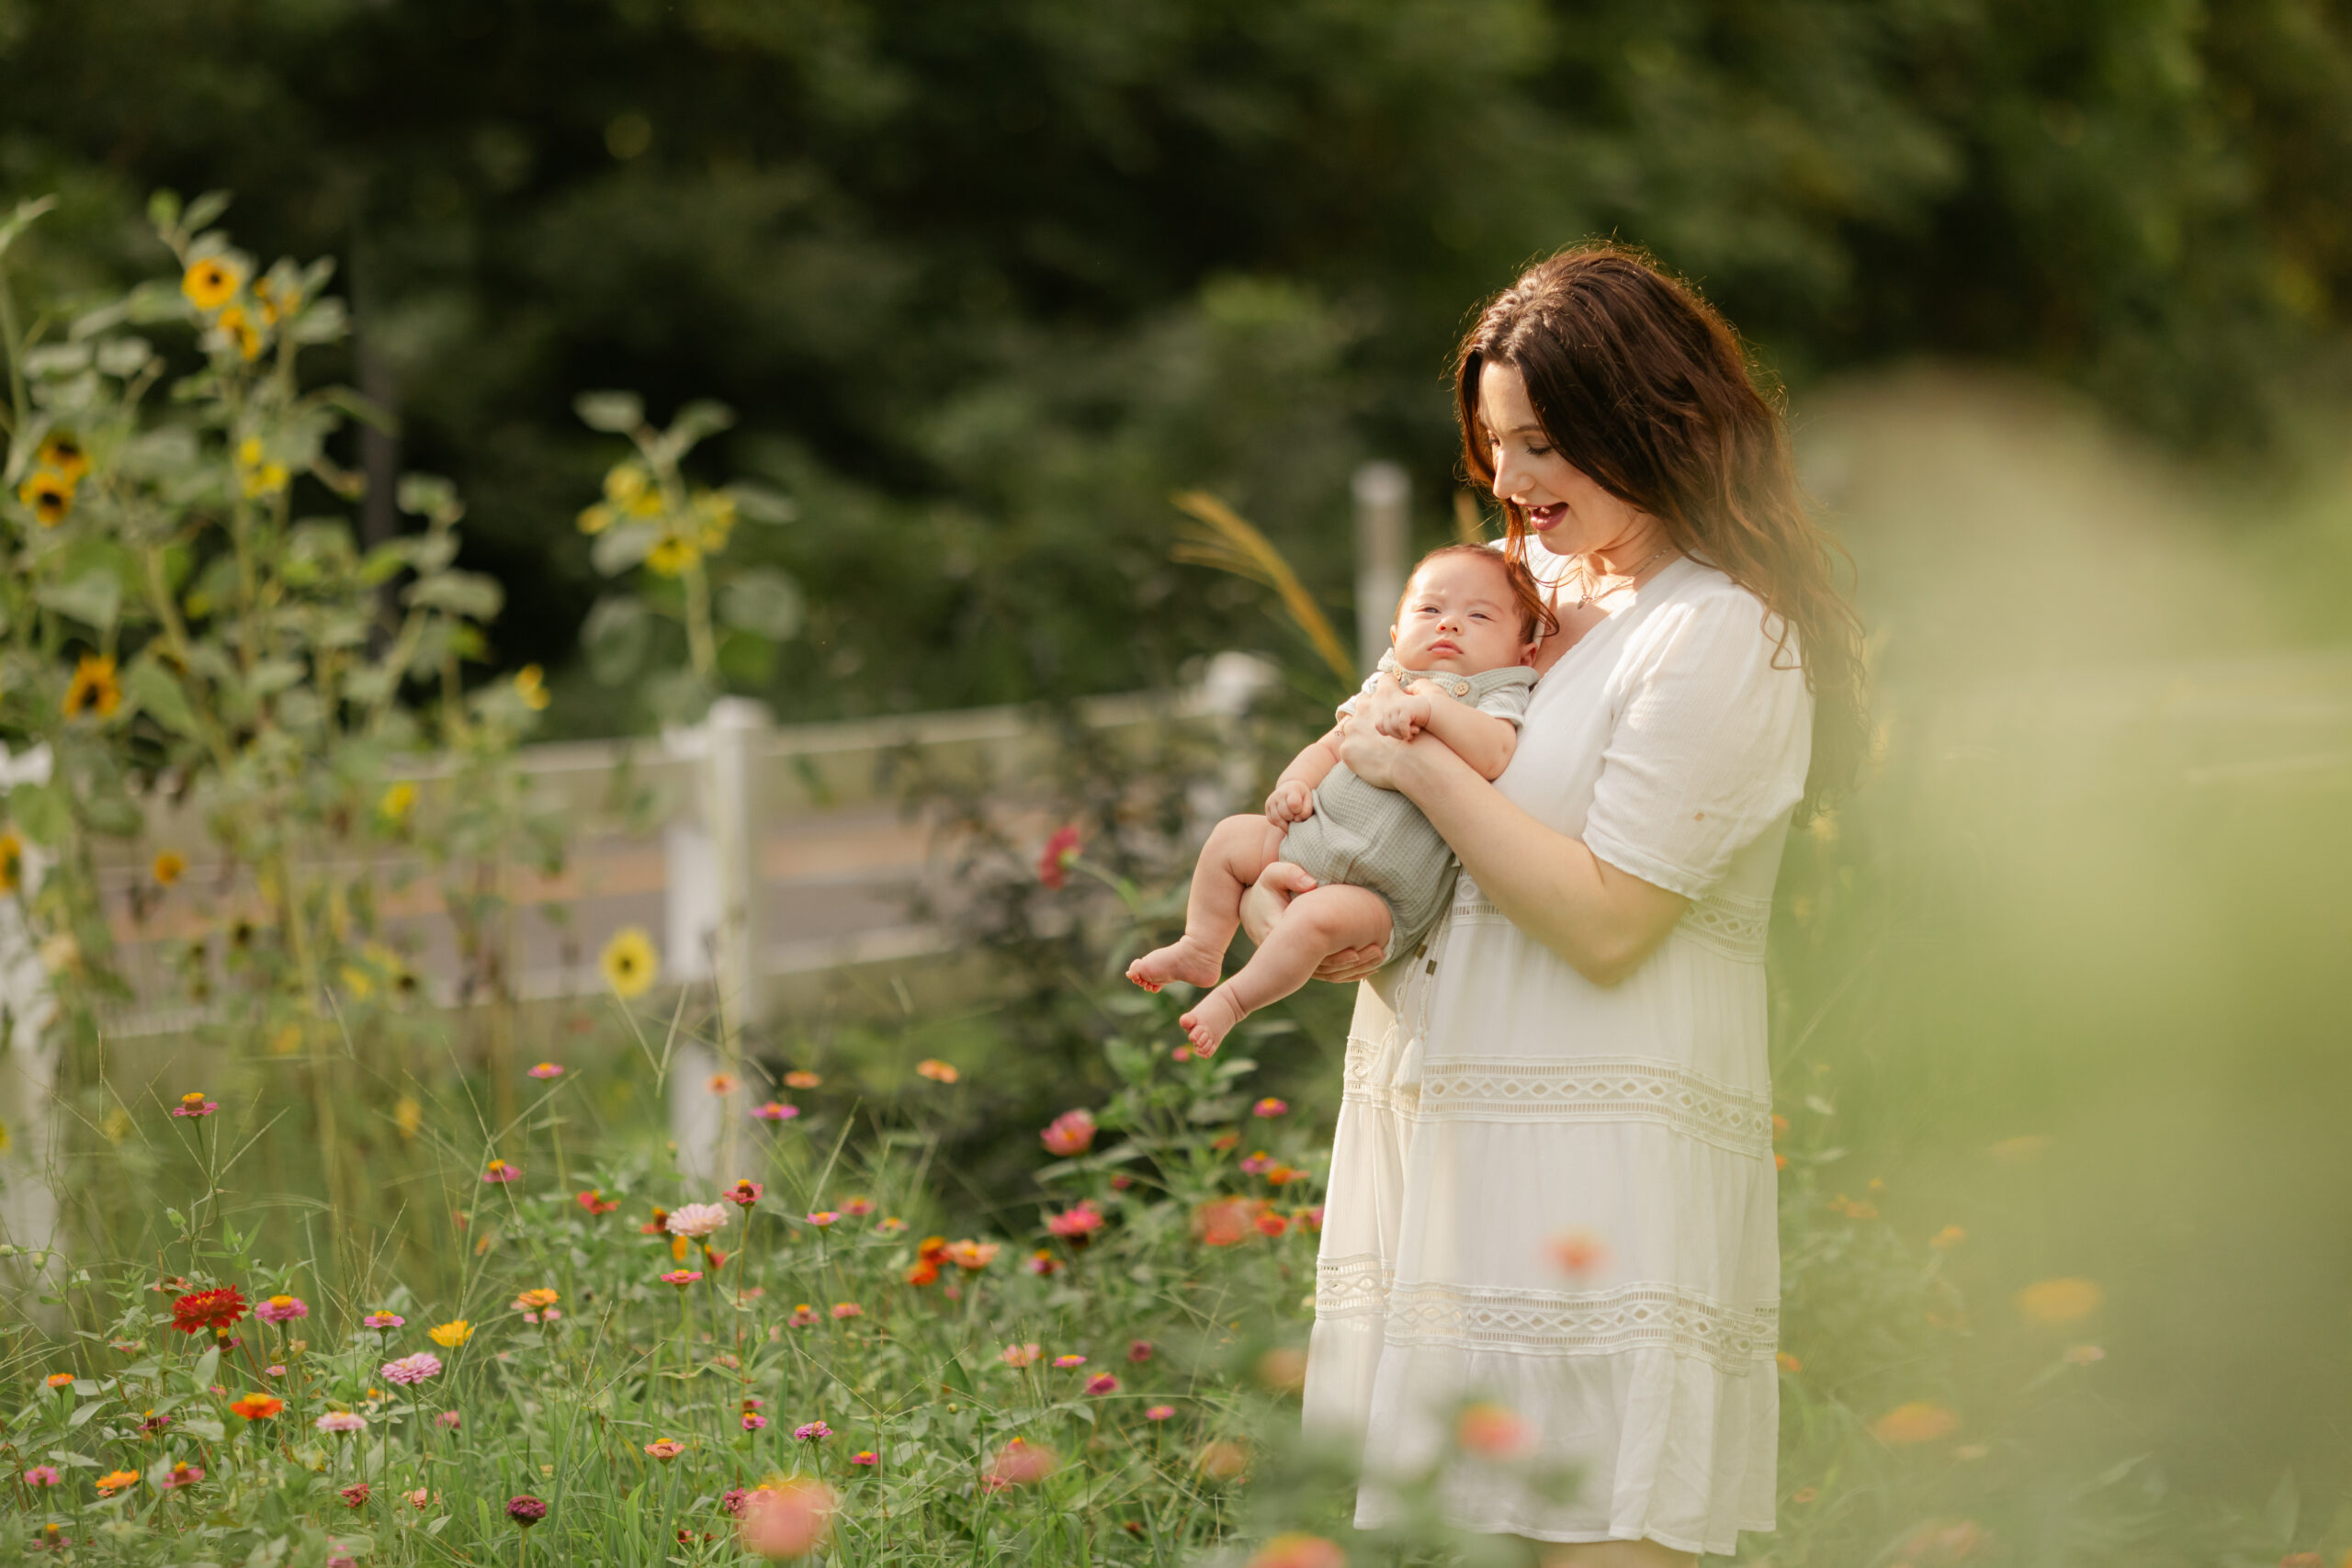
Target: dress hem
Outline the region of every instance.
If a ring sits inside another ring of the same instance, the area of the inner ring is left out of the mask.
[[[1468,1533],[1511,1536],[1558,1544],[1581,1544],[1614,1540],[1652,1540],[1671,1550],[1700,1555],[1733,1556],[1736,1554],[1738,1534],[1773,1534],[1777,1529],[1777,1520],[1736,1525],[1727,1545],[1705,1544],[1694,1538],[1650,1530],[1629,1532],[1613,1529],[1558,1529],[1520,1525],[1497,1525],[1489,1521],[1473,1522],[1449,1510],[1440,1510],[1447,1525]],[[1353,1521],[1358,1529],[1379,1529],[1399,1521],[1387,1516],[1391,1511],[1360,1504]]]

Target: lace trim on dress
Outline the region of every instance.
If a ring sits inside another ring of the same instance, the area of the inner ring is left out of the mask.
[[[1351,1048],[1343,1068],[1343,1100],[1415,1122],[1643,1122],[1658,1124],[1739,1155],[1763,1159],[1771,1154],[1772,1125],[1770,1096],[1743,1090],[1690,1068],[1642,1058],[1544,1059],[1449,1057],[1421,1063],[1417,1083],[1382,1082],[1378,1069],[1385,1053]]]
[[[1744,963],[1760,964],[1764,961],[1771,911],[1770,899],[1719,890],[1690,905],[1669,935],[1688,940],[1724,957]],[[1454,922],[1504,922],[1499,908],[1473,890],[1472,896],[1456,901],[1451,909]]]
[[[1376,1254],[1366,1253],[1317,1260],[1314,1311],[1318,1320],[1382,1314],[1385,1310],[1386,1297],[1394,1280],[1394,1270]]]
[[[1594,1292],[1550,1292],[1415,1282],[1395,1286],[1387,1292],[1385,1340],[1389,1346],[1426,1346],[1546,1355],[1607,1355],[1644,1349],[1666,1349],[1679,1357],[1705,1360],[1727,1375],[1741,1376],[1770,1363],[1777,1348],[1778,1305],[1731,1306],[1685,1288],[1643,1282]]]

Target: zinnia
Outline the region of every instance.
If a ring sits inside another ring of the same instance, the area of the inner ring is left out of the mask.
[[[1097,1124],[1091,1111],[1081,1108],[1066,1111],[1056,1118],[1040,1134],[1041,1140],[1049,1152],[1057,1156],[1067,1157],[1085,1153],[1091,1146],[1097,1133]]]
[[[1509,1408],[1497,1404],[1481,1402],[1465,1406],[1457,1420],[1456,1441],[1464,1450],[1487,1459],[1511,1459],[1525,1451],[1532,1440],[1533,1433],[1528,1423]]]
[[[296,1296],[279,1293],[271,1297],[255,1307],[254,1315],[265,1322],[277,1324],[308,1316],[307,1304]]]
[[[936,1059],[926,1059],[917,1064],[915,1069],[918,1075],[943,1084],[953,1084],[958,1081],[960,1075],[958,1069],[946,1062]]]
[[[1107,1371],[1090,1378],[1084,1386],[1084,1392],[1090,1395],[1101,1395],[1115,1392],[1121,1386],[1116,1377]]]
[[[997,1451],[983,1479],[998,1487],[1035,1483],[1052,1474],[1057,1465],[1057,1459],[1052,1449],[1029,1443],[1017,1436]]]
[[[496,1184],[510,1183],[520,1179],[520,1168],[502,1159],[493,1158],[489,1163],[481,1179],[483,1182]]]
[[[52,1487],[61,1483],[62,1476],[52,1465],[41,1464],[28,1469],[24,1473],[24,1479],[28,1484],[39,1487]]]
[[[444,1365],[438,1357],[429,1352],[421,1352],[383,1364],[379,1370],[382,1376],[395,1384],[413,1386],[439,1374]]]
[[[1287,1532],[1271,1539],[1249,1562],[1246,1568],[1345,1568],[1347,1559],[1341,1548],[1329,1539],[1305,1532]]]
[[[552,1062],[541,1062],[528,1070],[528,1076],[536,1079],[548,1080],[562,1076],[565,1070],[564,1066]]]
[[[183,1097],[181,1104],[170,1112],[174,1117],[200,1118],[215,1113],[219,1109],[218,1103],[208,1100],[202,1091],[194,1091]]]
[[[668,1214],[665,1224],[670,1234],[682,1237],[701,1238],[717,1232],[728,1223],[729,1213],[723,1203],[686,1203]]]
[[[208,1327],[221,1336],[246,1314],[247,1302],[235,1288],[216,1288],[179,1297],[174,1306],[174,1327],[192,1335]]]
[[[276,1396],[255,1392],[247,1393],[232,1403],[229,1409],[251,1422],[274,1416],[285,1408],[285,1401]]]
[[[751,1113],[754,1118],[773,1122],[781,1122],[797,1117],[800,1113],[797,1107],[774,1100],[770,1100],[753,1109]]]
[[[683,1269],[677,1269],[659,1276],[662,1282],[668,1283],[682,1290],[703,1277],[700,1271]]]
[[[1083,1242],[1104,1224],[1105,1217],[1089,1202],[1081,1202],[1078,1206],[1048,1217],[1046,1224],[1050,1233],[1059,1238]]]
[[[546,1502],[533,1495],[524,1495],[510,1498],[506,1510],[509,1517],[520,1527],[527,1530],[547,1517],[548,1507]]]
[[[318,1431],[336,1434],[356,1432],[364,1429],[368,1424],[364,1416],[352,1412],[335,1411],[321,1415],[313,1424]]]
[[[372,1330],[382,1331],[398,1328],[404,1325],[404,1317],[388,1311],[368,1314],[363,1320],[363,1326]]]
[[[794,1431],[796,1439],[808,1442],[814,1442],[833,1435],[831,1428],[820,1419],[799,1427]]]
[[[617,1201],[604,1199],[600,1190],[592,1189],[578,1193],[575,1200],[592,1215],[600,1215],[616,1210],[620,1206]]]
[[[1069,868],[1078,860],[1081,848],[1081,836],[1076,825],[1064,825],[1050,835],[1040,853],[1036,867],[1037,879],[1048,889],[1057,891],[1066,886]]]
[[[136,1484],[140,1478],[136,1472],[126,1470],[117,1470],[98,1478],[95,1484],[101,1495],[110,1495],[117,1492]]]
[[[684,1451],[686,1446],[678,1439],[663,1438],[645,1445],[644,1451],[657,1461],[667,1462],[673,1460]]]
[[[1289,1108],[1286,1102],[1276,1097],[1265,1097],[1257,1101],[1252,1108],[1252,1113],[1259,1118],[1274,1118],[1285,1114]]]
[[[839,1320],[864,1316],[862,1306],[853,1302],[842,1302],[834,1304],[831,1311],[831,1317]]]
[[[472,1336],[473,1328],[469,1321],[462,1318],[442,1324],[428,1330],[428,1337],[436,1344],[444,1348],[453,1348],[466,1344]]]
[[[774,1560],[806,1555],[823,1540],[837,1502],[830,1488],[813,1479],[793,1478],[774,1483],[745,1495],[738,1508],[742,1543],[751,1551]]]
[[[748,1179],[740,1179],[737,1184],[724,1195],[727,1200],[747,1209],[756,1203],[763,1194],[763,1184]]]
[[[1001,1353],[1001,1359],[1004,1363],[1016,1369],[1028,1367],[1040,1359],[1042,1352],[1040,1345],[1035,1342],[1007,1346]]]

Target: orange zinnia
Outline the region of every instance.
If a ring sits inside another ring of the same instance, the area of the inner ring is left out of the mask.
[[[256,1392],[244,1394],[229,1406],[232,1412],[250,1421],[271,1417],[282,1411],[285,1406],[284,1399]]]

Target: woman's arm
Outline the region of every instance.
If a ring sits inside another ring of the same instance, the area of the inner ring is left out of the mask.
[[[1549,829],[1500,793],[1449,747],[1381,737],[1366,723],[1342,721],[1340,759],[1369,784],[1396,789],[1414,801],[1455,852],[1479,889],[1505,917],[1598,986],[1613,986],[1632,974],[1662,942],[1689,905],[1687,899],[1601,861],[1578,840]]]

